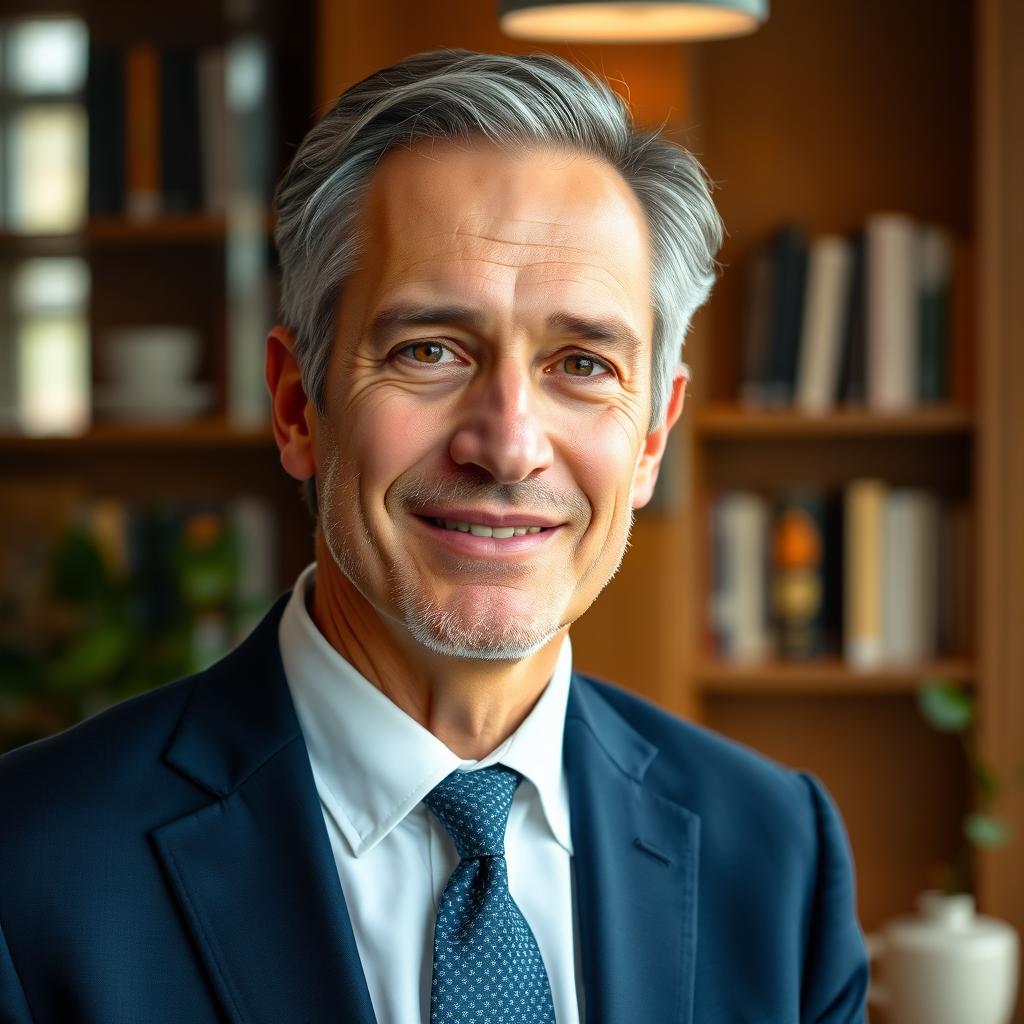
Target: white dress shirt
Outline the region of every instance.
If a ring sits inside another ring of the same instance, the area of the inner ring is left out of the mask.
[[[305,741],[353,932],[378,1024],[429,1024],[435,917],[442,890],[459,859],[449,835],[421,801],[438,783],[456,769],[471,770],[501,762],[524,776],[512,802],[505,842],[510,892],[534,933],[547,970],[558,1024],[580,1021],[574,936],[571,847],[568,789],[562,765],[562,739],[571,672],[571,644],[566,636],[551,680],[526,719],[506,741],[480,761],[463,760],[355,670],[323,636],[308,613],[317,566],[314,561],[300,574],[279,625],[279,640],[284,669]]]

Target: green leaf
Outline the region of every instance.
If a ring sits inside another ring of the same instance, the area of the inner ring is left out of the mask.
[[[116,622],[101,622],[85,631],[74,639],[60,657],[47,666],[50,686],[54,689],[66,693],[91,691],[109,683],[117,675],[132,647],[133,637],[131,630]]]
[[[995,799],[1000,790],[1000,785],[992,769],[985,763],[978,761],[973,768],[974,783],[983,799],[990,800]]]
[[[932,727],[942,732],[957,733],[965,731],[974,721],[974,700],[955,684],[939,681],[925,685],[918,693],[918,707],[924,717]]]
[[[110,587],[102,552],[90,534],[78,527],[70,528],[60,539],[54,553],[50,585],[52,594],[56,599],[75,604],[81,604],[103,596],[109,591]]]
[[[40,660],[27,651],[0,644],[0,695],[21,694],[31,694],[39,689],[41,671]]]
[[[976,846],[991,848],[1003,845],[1009,840],[1009,830],[1005,823],[989,815],[978,813],[972,813],[965,818],[963,824],[963,832],[968,841]]]

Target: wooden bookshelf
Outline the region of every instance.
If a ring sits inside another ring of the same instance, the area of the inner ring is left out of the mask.
[[[751,410],[732,403],[707,403],[694,415],[693,430],[700,438],[720,440],[739,439],[863,438],[922,437],[970,435],[974,428],[975,417],[971,409],[949,405],[937,405],[897,414],[884,414],[861,409],[841,409],[820,414],[810,414],[787,409],[773,410]]]
[[[694,673],[696,684],[703,696],[725,695],[740,696],[845,696],[914,695],[925,682],[939,679],[967,686],[973,685],[976,669],[968,659],[941,659],[920,664],[894,666],[864,671],[852,669],[838,658],[825,658],[800,663],[774,662],[751,664],[736,664],[710,660],[698,663]]]
[[[48,455],[62,455],[68,452],[107,451],[119,449],[153,450],[187,448],[239,450],[244,449],[267,449],[278,452],[270,428],[242,428],[232,425],[219,416],[171,424],[131,423],[96,425],[80,435],[34,437],[21,434],[0,434],[0,453],[11,455],[24,454],[45,459]]]

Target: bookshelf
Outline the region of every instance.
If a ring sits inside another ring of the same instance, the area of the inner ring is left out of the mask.
[[[0,502],[5,508],[5,543],[0,545],[5,577],[0,599],[7,623],[0,644],[49,633],[51,608],[32,599],[23,629],[12,634],[9,599],[34,593],[53,562],[57,540],[74,524],[106,527],[107,552],[117,562],[141,563],[154,554],[138,537],[139,523],[155,509],[169,510],[202,540],[207,510],[239,529],[243,544],[262,548],[242,563],[238,605],[251,617],[255,590],[277,595],[312,557],[312,536],[296,483],[282,471],[267,417],[232,415],[232,386],[239,344],[262,367],[264,335],[277,305],[269,190],[312,121],[312,2],[217,5],[198,0],[162,1],[142,7],[118,0],[97,5],[89,0],[17,0],[1,18],[5,26],[77,18],[87,26],[89,43],[125,60],[133,49],[148,48],[162,64],[165,54],[224,54],[224,99],[240,122],[227,133],[229,157],[216,204],[204,168],[203,199],[188,209],[151,210],[143,216],[127,207],[92,212],[76,226],[28,231],[0,217],[0,351],[13,352],[19,328],[15,281],[21,267],[69,258],[87,269],[86,301],[75,309],[88,341],[89,410],[82,428],[58,432],[21,429],[8,405],[0,435]],[[200,340],[193,380],[205,398],[200,414],[174,410],[158,418],[100,401],[113,378],[105,355],[109,337],[118,330],[167,324],[191,330]],[[46,689],[30,704],[0,693],[0,748],[69,725],[67,702]],[[245,179],[242,117],[257,112],[268,169],[263,183]],[[247,107],[231,99],[230,53],[249,61]],[[238,257],[261,276],[247,293],[239,290]],[[96,108],[88,77],[71,99],[88,110]],[[163,91],[151,109],[162,120],[167,110]],[[160,137],[149,122],[143,125],[151,137]],[[251,86],[264,82],[262,98]],[[142,677],[166,681],[155,672]],[[4,116],[16,107],[5,102]]]
[[[949,401],[895,413],[847,405],[817,416],[784,409],[746,409],[737,400],[743,375],[745,273],[758,246],[783,225],[796,222],[809,236],[851,233],[876,211],[895,210],[945,225],[964,243],[976,239],[971,187],[974,173],[972,12],[968,4],[947,4],[937,12],[920,3],[834,7],[791,0],[773,5],[771,22],[755,37],[701,48],[695,75],[699,94],[697,144],[709,173],[719,183],[718,202],[730,234],[720,257],[727,268],[691,342],[695,384],[687,465],[693,521],[686,585],[699,618],[680,666],[683,683],[697,692],[697,714],[707,725],[782,761],[813,771],[828,785],[844,813],[858,871],[858,908],[866,930],[911,907],[915,892],[932,884],[934,865],[952,857],[970,797],[960,746],[917,721],[916,692],[930,678],[953,680],[983,698],[975,629],[962,630],[959,648],[919,662],[863,670],[851,669],[837,653],[808,662],[737,664],[715,658],[710,644],[709,603],[712,585],[710,510],[717,495],[732,488],[774,495],[804,481],[833,496],[858,478],[879,478],[892,487],[921,489],[979,512],[975,484],[979,418],[971,389],[977,366],[961,367]],[[961,616],[973,615],[976,574],[956,604]],[[977,358],[976,337],[966,338],[970,362]]]

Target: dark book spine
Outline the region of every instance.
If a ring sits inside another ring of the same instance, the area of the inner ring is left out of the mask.
[[[770,347],[770,371],[766,386],[766,402],[770,405],[786,405],[792,402],[795,388],[802,323],[808,252],[807,237],[797,226],[789,226],[779,231],[775,239],[775,290]]]
[[[88,129],[88,206],[90,216],[120,215],[124,208],[124,78],[123,55],[116,47],[94,46],[90,49],[86,89],[86,106]]]
[[[160,76],[161,177],[164,209],[168,212],[194,212],[203,207],[201,135],[197,57],[194,51],[169,47],[161,53]]]
[[[843,350],[838,399],[843,404],[863,405],[866,400],[866,244],[864,232],[860,231],[852,238],[853,248],[853,265],[851,285],[843,335]]]
[[[742,403],[756,406],[762,402],[764,383],[769,376],[770,340],[773,319],[772,306],[774,298],[774,263],[773,252],[770,246],[762,244],[753,254],[746,268],[742,363],[739,395]]]

